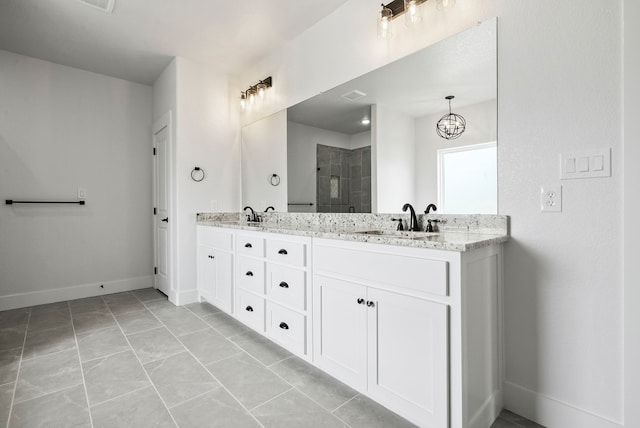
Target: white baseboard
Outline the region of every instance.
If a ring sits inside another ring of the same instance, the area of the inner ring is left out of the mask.
[[[474,415],[469,419],[468,426],[471,428],[485,428],[491,426],[498,417],[503,407],[503,399],[502,390],[497,390],[487,398],[487,399]]]
[[[571,427],[582,428],[622,428],[623,424],[547,396],[510,382],[504,381],[504,405],[506,409],[532,420],[548,428],[567,428]]]
[[[176,306],[180,306],[200,301],[198,291],[195,287],[194,289],[177,291],[172,289],[169,295],[169,301],[176,305]]]
[[[82,298],[102,295],[151,287],[153,286],[153,276],[141,276],[119,280],[80,285],[47,290],[41,290],[24,293],[0,296],[0,310],[5,310],[32,306]]]

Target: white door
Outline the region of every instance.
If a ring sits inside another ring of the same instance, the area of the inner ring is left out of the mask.
[[[409,416],[414,421],[420,421],[420,426],[439,427],[448,427],[448,327],[447,316],[448,310],[446,305],[387,291],[368,288],[368,361],[368,391],[371,397],[399,412]]]
[[[366,388],[367,376],[367,326],[366,287],[342,280],[316,275],[314,279],[313,313],[314,343],[313,349],[315,362],[325,371],[353,387],[362,389]]]
[[[169,151],[169,127],[165,126],[154,134],[153,141],[155,153],[154,160],[155,179],[154,184],[155,213],[154,218],[155,254],[155,263],[156,269],[154,277],[154,286],[165,294],[169,296],[170,286],[170,236],[169,201],[169,171],[170,166],[169,159],[170,152]]]

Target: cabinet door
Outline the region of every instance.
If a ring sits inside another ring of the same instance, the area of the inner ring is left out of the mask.
[[[198,288],[199,294],[212,304],[225,311],[230,313],[232,305],[232,284],[233,262],[231,253],[200,245],[198,248]]]
[[[366,287],[345,281],[317,275],[314,278],[313,320],[314,360],[322,369],[355,388],[365,389],[367,378],[366,370],[367,366],[367,324]]]
[[[420,426],[439,427],[448,427],[448,306],[411,296],[370,288],[368,292],[368,331],[369,335],[368,352],[369,373],[368,388],[370,396],[415,421],[420,421]]]

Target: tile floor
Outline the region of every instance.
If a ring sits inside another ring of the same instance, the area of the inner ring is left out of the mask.
[[[0,312],[0,427],[234,427],[353,427],[409,427],[413,425],[289,353],[208,304],[200,303],[177,307],[168,302],[165,296],[151,288],[135,291]],[[542,428],[537,425],[506,410],[491,428]]]

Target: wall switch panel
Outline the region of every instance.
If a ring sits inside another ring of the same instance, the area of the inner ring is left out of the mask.
[[[81,187],[79,187],[77,191],[77,195],[78,199],[85,199],[86,197],[86,189]]]
[[[216,200],[210,200],[210,210],[213,211],[217,211],[218,209],[218,201]]]
[[[540,198],[541,204],[541,212],[562,212],[562,185],[550,185],[541,187],[541,194]]]
[[[611,148],[594,150],[560,154],[560,162],[561,170],[560,179],[566,179],[591,178],[600,177],[611,177]]]

